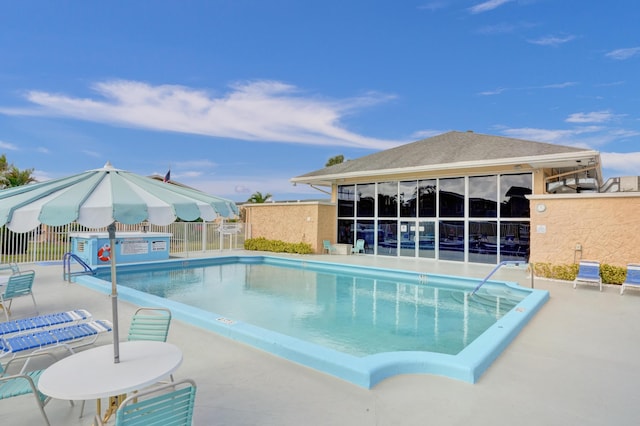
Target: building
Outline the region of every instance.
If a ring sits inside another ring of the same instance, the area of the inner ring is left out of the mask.
[[[453,131],[304,174],[290,180],[294,183],[326,188],[331,195],[330,203],[317,210],[323,217],[305,213],[304,221],[310,226],[322,223],[322,229],[316,226],[316,233],[305,231],[311,237],[308,242],[321,251],[323,238],[349,246],[359,239],[365,239],[365,253],[380,256],[398,256],[493,264],[508,260],[570,264],[586,257],[621,266],[629,262],[640,261],[640,251],[629,234],[640,230],[640,223],[635,214],[640,206],[637,178],[615,178],[603,183],[599,151],[475,133]],[[253,213],[266,221],[268,216],[277,216],[278,221],[292,223],[302,220],[286,214],[287,204],[271,203],[272,212]],[[281,239],[293,242],[306,241],[299,232]]]

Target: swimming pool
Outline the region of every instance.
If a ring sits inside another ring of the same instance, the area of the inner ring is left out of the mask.
[[[171,309],[177,318],[367,388],[392,375],[408,373],[432,373],[474,383],[548,298],[548,292],[523,288],[511,283],[489,281],[473,296],[469,295],[479,280],[457,277],[264,256],[230,256],[209,259],[175,260],[118,266],[119,298],[136,304],[165,306]],[[76,281],[108,293],[109,269],[104,267],[99,273],[104,281],[95,277],[78,277]]]

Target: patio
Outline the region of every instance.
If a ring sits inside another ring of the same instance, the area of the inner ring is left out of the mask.
[[[640,395],[637,391],[640,375],[636,360],[640,357],[640,292],[629,291],[620,297],[618,286],[605,286],[602,293],[596,288],[583,287],[574,290],[571,283],[536,279],[534,287],[550,290],[551,299],[475,385],[431,375],[407,375],[393,377],[367,390],[174,320],[167,340],[183,349],[184,360],[174,377],[195,379],[198,385],[194,425],[400,425],[445,424],[596,425],[636,425]],[[63,282],[61,266],[21,265],[25,269],[37,270],[34,291],[41,313],[85,307],[97,318],[112,318],[109,297],[77,285]],[[486,276],[493,266],[367,256],[310,256],[327,261],[482,277]],[[3,424],[20,425],[43,424],[32,397],[25,396],[0,402]],[[84,418],[78,420],[79,404],[72,408],[66,401],[52,400],[45,408],[52,425],[91,425],[91,404],[87,405]],[[503,267],[492,278],[518,282],[528,288],[532,283],[523,269]],[[136,306],[120,300],[119,307],[121,338],[126,331]],[[13,307],[14,319],[32,314],[31,304],[18,300]],[[109,343],[109,336],[101,338],[103,343]]]

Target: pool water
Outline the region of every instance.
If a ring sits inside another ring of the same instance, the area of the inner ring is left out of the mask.
[[[117,265],[118,298],[140,306],[162,306],[170,308],[175,318],[369,389],[387,377],[410,373],[435,374],[474,383],[494,361],[549,298],[548,291],[524,288],[510,282],[488,281],[472,296],[479,279],[348,265],[271,256],[229,256],[223,257]],[[104,293],[110,293],[110,267],[98,268],[97,276],[76,276],[76,282]]]
[[[230,319],[237,320],[356,356],[363,356],[392,351],[422,351],[457,354],[492,325],[526,296],[526,292],[514,290],[484,297],[469,297],[467,288],[439,283],[433,278],[428,284],[388,278],[379,279],[371,277],[371,272],[355,270],[335,272],[307,264],[304,268],[301,264],[283,265],[237,263],[184,268],[170,267],[152,271],[119,272],[117,276],[120,285],[218,314]],[[110,272],[99,275],[110,281]]]

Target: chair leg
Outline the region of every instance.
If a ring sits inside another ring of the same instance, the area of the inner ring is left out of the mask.
[[[32,292],[31,295],[34,306],[36,313],[36,315],[40,315],[39,314],[35,298]]]
[[[40,397],[36,394],[34,394],[35,399],[39,409],[45,421],[46,425],[50,426],[50,422],[49,422],[48,418],[44,409],[44,403],[40,399]]]

